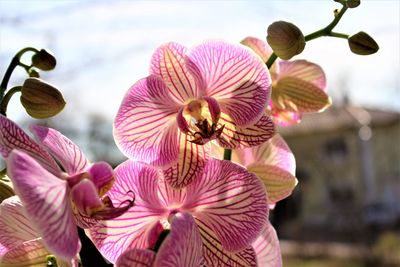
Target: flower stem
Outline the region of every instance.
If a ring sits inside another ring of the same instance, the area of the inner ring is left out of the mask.
[[[93,266],[100,267],[109,267],[114,265],[107,263],[100,253],[89,238],[86,235],[83,229],[79,227],[78,226],[78,231],[80,242],[81,240],[82,247],[79,253],[83,267],[89,267]]]
[[[17,86],[12,88],[4,95],[4,96],[1,102],[0,107],[0,114],[6,116],[6,115],[8,104],[13,95],[18,92],[21,92],[22,86]]]
[[[340,38],[348,39],[349,36],[345,34],[341,33],[332,32],[333,29],[338,23],[348,8],[344,3],[342,8],[339,12],[335,13],[335,16],[332,22],[325,27],[312,33],[305,36],[305,40],[306,42],[323,36],[328,36]],[[268,59],[266,63],[268,69],[270,68],[277,58],[276,54],[272,53],[270,57]]]
[[[230,149],[224,149],[224,153],[223,158],[225,160],[231,160],[231,158],[232,150]]]

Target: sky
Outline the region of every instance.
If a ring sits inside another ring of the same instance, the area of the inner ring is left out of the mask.
[[[58,61],[57,69],[42,75],[45,80],[53,84],[63,92],[68,103],[62,115],[74,119],[73,124],[79,124],[86,115],[93,114],[103,116],[109,120],[113,119],[125,93],[136,81],[148,75],[149,64],[152,53],[161,44],[172,41],[191,47],[210,39],[221,39],[235,43],[248,36],[254,36],[265,40],[267,26],[275,21],[282,20],[294,23],[306,34],[324,27],[333,19],[333,10],[342,6],[332,0],[304,1],[300,0],[260,1],[86,1],[63,0],[53,1],[44,0],[36,1],[0,0],[0,73],[2,77],[13,55],[20,49],[26,46],[41,48],[49,48],[55,55]],[[374,108],[400,111],[400,58],[399,54],[400,0],[364,0],[358,8],[348,10],[334,31],[350,34],[354,34],[362,30],[373,36],[380,46],[379,53],[369,56],[358,56],[350,52],[346,40],[326,37],[308,42],[303,53],[295,57],[318,63],[325,69],[328,82],[328,91],[336,103],[340,103],[345,94],[353,104]],[[10,104],[9,116],[16,120],[28,118],[15,97]],[[21,85],[26,75],[20,70],[13,75],[10,85]]]

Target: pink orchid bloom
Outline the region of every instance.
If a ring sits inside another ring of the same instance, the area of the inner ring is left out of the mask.
[[[276,124],[283,126],[292,125],[301,122],[302,113],[313,112],[321,112],[331,105],[331,99],[327,94],[325,73],[319,65],[303,60],[298,60],[286,61],[277,59],[270,69],[272,80],[272,93],[268,108]],[[247,37],[241,43],[249,47],[260,56],[265,63],[273,51],[266,42],[253,37]]]
[[[202,243],[200,234],[196,224],[192,216],[188,213],[178,213],[173,216],[171,224],[171,231],[163,241],[157,252],[147,249],[136,249],[128,250],[121,255],[116,262],[115,267],[187,267],[198,267],[203,266],[204,259],[202,253]]]
[[[259,146],[249,148],[232,150],[232,161],[240,164],[246,167],[249,172],[253,173],[262,180],[266,188],[268,202],[271,208],[279,201],[289,196],[297,184],[297,180],[295,176],[295,167],[296,169],[295,159],[290,149],[284,140],[279,134],[275,134],[271,139]],[[221,158],[223,150],[213,145],[212,155],[217,158]]]
[[[207,143],[212,140],[216,140],[218,144],[225,148],[234,148],[258,145],[269,139],[274,134],[274,126],[271,120],[264,112],[270,93],[271,82],[269,73],[264,63],[245,46],[229,44],[221,41],[210,41],[193,48],[189,51],[178,43],[167,43],[156,50],[151,61],[150,76],[139,81],[130,88],[123,100],[115,119],[114,128],[115,139],[122,152],[131,159],[156,166],[163,167],[166,180],[175,188],[181,188],[190,184],[206,165],[209,149]]]
[[[258,266],[267,267],[282,267],[282,259],[280,247],[278,238],[275,230],[271,224],[267,220],[267,222],[262,231],[262,232],[257,239],[252,245],[256,253],[257,261]]]
[[[96,219],[105,219],[118,216],[131,206],[132,202],[122,207],[115,208],[100,199],[112,185],[114,181],[114,173],[111,167],[105,162],[91,164],[77,146],[56,130],[40,126],[32,126],[31,129],[39,143],[34,141],[20,128],[13,122],[0,114],[0,153],[6,159],[8,175],[12,182],[16,193],[20,198],[30,219],[46,245],[57,256],[67,261],[74,257],[80,250],[80,244],[76,225],[86,229],[96,223]],[[57,163],[64,169],[62,171]]]
[[[46,266],[46,257],[52,254],[46,247],[41,237],[32,226],[30,220],[25,216],[23,207],[21,202],[17,196],[13,196],[3,201],[0,205],[0,266],[6,267],[17,266],[24,266],[39,267]],[[76,259],[66,262],[57,259],[57,263],[59,267],[78,266]]]
[[[200,177],[183,189],[176,190],[167,183],[158,170],[150,166],[131,161],[126,161],[115,169],[117,179],[108,194],[114,205],[119,205],[121,197],[126,190],[132,190],[136,197],[134,206],[121,216],[112,220],[104,221],[90,229],[91,237],[103,256],[114,263],[122,253],[129,249],[142,249],[153,248],[161,231],[168,226],[168,218],[178,212],[185,212],[193,216],[202,238],[203,246],[203,254],[207,266],[256,266],[256,254],[251,245],[256,239],[265,225],[268,214],[268,207],[265,189],[262,183],[255,175],[248,172],[242,167],[229,161],[210,159],[204,169]]]

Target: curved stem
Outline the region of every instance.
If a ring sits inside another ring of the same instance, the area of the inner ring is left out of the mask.
[[[0,105],[0,113],[5,116],[6,116],[7,108],[9,102],[13,95],[18,92],[21,92],[22,86],[17,86],[12,88],[11,88],[3,98]]]
[[[329,36],[334,37],[346,39],[350,38],[349,37],[349,35],[341,33],[333,32],[332,31],[329,35]]]
[[[275,61],[277,59],[277,55],[274,53],[272,53],[270,57],[268,59],[266,63],[268,69],[270,69],[272,65]]]
[[[232,150],[230,149],[224,149],[224,153],[223,158],[225,160],[231,160],[231,158]]]

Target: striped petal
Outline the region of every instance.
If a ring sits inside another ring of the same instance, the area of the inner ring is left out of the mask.
[[[251,166],[252,164],[263,165],[271,165],[276,166],[288,172],[293,175],[295,175],[295,171],[296,165],[294,156],[290,149],[284,140],[279,134],[275,134],[270,140],[259,146],[254,147],[245,149],[238,149],[233,151],[232,156],[232,160],[247,167]]]
[[[188,213],[178,213],[173,218],[171,224],[171,231],[167,237],[166,237],[157,253],[156,259],[154,263],[154,267],[190,267],[203,266],[202,242],[198,228],[192,216]]]
[[[32,158],[23,152],[13,150],[7,159],[8,175],[14,184],[15,190],[20,198],[25,208],[26,212],[32,223],[48,248],[59,257],[68,261],[72,259],[79,251],[81,247],[72,213],[72,209],[67,194],[67,182],[56,177],[47,171]]]
[[[15,123],[4,116],[0,114],[0,154],[5,158],[7,158],[13,149],[18,149],[28,154],[34,158],[44,167],[52,173],[58,175],[61,171],[57,164],[47,151],[42,148],[33,140]]]
[[[249,172],[253,173],[262,180],[266,188],[267,192],[268,203],[271,205],[289,196],[297,184],[297,178],[291,174],[283,169],[273,165],[261,165],[253,164],[247,168]]]
[[[112,262],[115,262],[122,253],[129,248],[133,248],[144,249],[150,247],[150,238],[152,229],[160,219],[165,210],[158,198],[158,188],[159,172],[152,168],[142,164],[131,161],[127,161],[115,168],[116,180],[113,186],[107,194],[110,198],[116,207],[122,204],[125,200],[129,198],[128,192],[131,191],[135,194],[135,205],[122,215],[113,219],[99,222],[99,224],[90,229],[93,240],[102,255]]]
[[[279,61],[279,75],[277,79],[281,79],[285,77],[294,77],[299,79],[305,81],[309,82],[316,86],[321,90],[326,91],[326,77],[324,72],[322,68],[318,65],[314,63],[304,60],[295,60],[291,61]]]
[[[30,220],[26,217],[24,213],[22,204],[20,200],[17,196],[13,196],[3,201],[0,205],[0,257],[5,254],[5,252],[21,244],[26,241],[38,238],[39,236],[37,233],[32,227]]]
[[[179,149],[180,151],[178,159],[174,162],[172,166],[164,170],[164,178],[172,187],[177,188],[183,188],[189,184],[201,174],[208,158],[209,144],[202,145],[198,145],[189,141],[187,135],[181,132],[178,133],[180,142],[179,143]]]
[[[131,249],[133,250],[128,250],[121,255],[118,259],[115,265],[115,267],[153,267],[153,263],[157,254],[154,251],[141,249]]]
[[[5,254],[3,256],[0,260],[0,265],[3,267],[15,267],[22,266],[37,267],[41,267],[46,266],[47,260],[46,262],[46,258],[50,253],[46,249],[41,238],[30,240],[22,243],[10,250]]]
[[[275,127],[271,119],[268,115],[264,114],[257,122],[249,126],[245,127],[241,127],[234,123],[234,120],[225,113],[221,113],[221,117],[219,123],[221,126],[224,125],[224,129],[218,139],[218,143],[223,147],[228,149],[237,148],[241,148],[255,146],[259,145],[267,141],[273,136],[275,131]]]
[[[230,44],[220,41],[214,41],[205,43],[196,47],[188,54],[187,61],[188,70],[205,86],[205,95],[216,99],[221,107],[221,111],[227,113],[237,125],[243,126],[255,122],[261,115],[264,109],[270,93],[271,85],[271,81],[269,73],[265,65],[260,58],[244,47]]]
[[[265,189],[261,182],[255,175],[250,173],[244,168],[229,161],[223,161],[215,159],[210,159],[207,164],[201,179],[197,179],[187,187],[187,198],[182,208],[186,210],[190,210],[195,218],[207,225],[215,232],[224,249],[234,252],[242,250],[249,246],[257,237],[261,231],[268,214],[268,210]]]
[[[173,101],[165,84],[158,78],[154,76],[150,76],[137,82],[136,84],[132,86],[124,98],[114,122],[114,136],[117,144],[124,153],[131,159],[157,165],[165,165],[177,159],[178,155],[178,130],[176,121],[176,117],[179,107],[177,103]]]
[[[322,111],[328,107],[331,103],[331,98],[322,90],[317,86],[310,82],[301,79],[296,77],[287,76],[279,79],[276,85],[273,89],[272,95],[273,105],[281,109],[293,112],[317,112]]]
[[[37,141],[45,147],[51,154],[62,166],[67,173],[72,175],[81,171],[85,169],[89,164],[88,160],[78,146],[69,139],[59,132],[57,130],[37,125],[33,125],[29,128],[34,134]]]
[[[247,37],[241,41],[242,44],[248,47],[252,50],[259,56],[261,57],[262,61],[266,63],[273,52],[267,42],[254,37]],[[278,58],[269,69],[273,81],[275,80],[276,76],[279,71],[279,65],[280,60]]]
[[[176,43],[167,43],[158,48],[153,55],[150,68],[150,73],[156,75],[162,79],[167,86],[170,94],[176,101],[183,104],[186,101],[191,98],[196,98],[198,95],[198,91],[196,82],[194,78],[187,69],[185,61],[185,56],[187,49],[181,45]]]
[[[279,242],[276,232],[272,225],[268,222],[267,222],[261,234],[257,239],[252,245],[256,253],[258,266],[269,267],[278,267],[282,266],[282,260]]]
[[[203,254],[206,262],[206,266],[234,267],[250,267],[257,266],[256,253],[252,247],[247,248],[239,252],[230,252],[224,249],[219,239],[210,227],[205,224],[199,220],[196,220],[202,239],[203,245]]]

